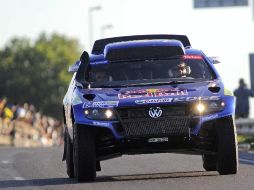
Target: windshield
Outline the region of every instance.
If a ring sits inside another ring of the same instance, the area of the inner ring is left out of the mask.
[[[207,63],[203,60],[202,56],[197,55],[195,56],[190,55],[189,57],[185,57],[163,60],[150,60],[134,61],[116,62],[112,62],[101,64],[91,64],[88,74],[89,75],[88,79],[92,87],[102,87],[127,86],[131,86],[146,85],[166,83],[179,82],[183,83],[186,82],[192,82],[208,80],[212,80],[216,77],[214,73]]]

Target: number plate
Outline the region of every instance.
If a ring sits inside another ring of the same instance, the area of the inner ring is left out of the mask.
[[[152,143],[163,142],[168,142],[168,137],[164,137],[160,138],[150,138],[148,139],[148,143]]]

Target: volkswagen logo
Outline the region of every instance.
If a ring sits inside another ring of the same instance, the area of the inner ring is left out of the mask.
[[[161,117],[162,113],[162,109],[159,107],[151,107],[149,110],[149,116],[152,118],[157,118]]]

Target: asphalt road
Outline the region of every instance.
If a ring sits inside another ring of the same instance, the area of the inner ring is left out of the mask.
[[[244,189],[249,190],[254,189],[254,154],[240,153],[240,158],[241,162],[238,175],[219,176],[217,172],[205,172],[202,167],[201,156],[195,156],[176,154],[164,154],[144,155],[126,156],[102,162],[102,172],[99,172],[96,182],[90,183],[77,183],[75,180],[67,178],[65,170],[65,162],[61,162],[63,147],[56,147],[54,148],[0,148],[0,189],[15,189],[19,190],[26,189],[32,189],[36,190],[45,189],[60,189],[64,190],[77,189],[87,190],[91,189],[128,190],[137,189],[141,190],[176,189],[191,189],[196,190],[203,189],[207,190],[211,189],[240,190]]]

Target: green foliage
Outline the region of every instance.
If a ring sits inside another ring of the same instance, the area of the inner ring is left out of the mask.
[[[254,135],[238,135],[237,137],[238,143],[251,143],[249,144],[254,143]]]
[[[62,112],[61,106],[63,97],[69,83],[71,76],[67,71],[69,65],[75,62],[79,57],[81,53],[78,41],[58,34],[53,34],[49,36],[43,33],[42,33],[34,43],[31,43],[29,39],[23,38],[14,38],[8,43],[4,49],[0,50],[0,97],[6,96],[10,102],[17,103],[22,103],[27,102],[33,104],[44,113],[59,118]]]
[[[238,144],[245,144],[245,143],[250,145],[251,150],[254,150],[254,135],[252,134],[248,134],[250,135],[239,135],[237,136]]]

